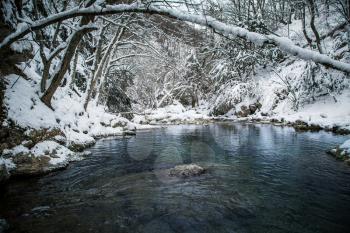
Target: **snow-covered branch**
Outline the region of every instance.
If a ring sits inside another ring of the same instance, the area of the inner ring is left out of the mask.
[[[155,59],[160,59],[152,55],[148,54],[129,54],[124,56],[123,56],[115,58],[116,59],[111,60],[111,63],[114,63],[120,60],[132,57],[137,57],[135,56],[142,57],[149,57]]]
[[[226,36],[228,35],[249,41],[259,46],[266,44],[268,44],[276,46],[285,52],[305,60],[311,60],[315,62],[334,69],[350,73],[350,64],[335,60],[327,56],[311,50],[297,46],[290,39],[273,35],[265,35],[247,30],[243,28],[225,24],[209,16],[201,15],[195,15],[170,8],[153,6],[146,6],[140,3],[124,4],[110,5],[102,6],[97,3],[90,6],[91,7],[80,8],[76,7],[71,9],[34,22],[31,24],[20,24],[16,31],[5,38],[0,44],[0,49],[9,45],[34,30],[40,29],[48,25],[67,19],[79,16],[90,15],[99,15],[114,14],[126,12],[130,12],[156,14],[162,15],[181,20],[190,22],[209,27],[221,34]]]

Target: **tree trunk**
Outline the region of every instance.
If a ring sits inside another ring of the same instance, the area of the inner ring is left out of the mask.
[[[44,93],[46,89],[46,83],[47,81],[50,77],[50,73],[49,73],[52,61],[64,48],[64,47],[57,49],[50,54],[49,58],[46,58],[46,56],[43,49],[44,49],[42,42],[40,45],[40,54],[43,65],[43,70],[41,82],[41,92]]]
[[[41,98],[41,99],[46,105],[52,109],[51,102],[53,96],[60,84],[66,72],[69,67],[70,62],[75,53],[75,51],[81,40],[84,35],[89,32],[96,30],[96,28],[88,27],[82,27],[94,20],[94,15],[88,15],[81,18],[80,23],[81,28],[74,32],[70,39],[66,48],[58,71],[54,75],[51,83],[49,87],[45,92]],[[89,0],[86,5],[88,7],[92,5],[96,0]]]
[[[55,92],[59,86],[69,66],[71,60],[80,41],[85,34],[93,30],[95,30],[95,28],[91,28],[87,27],[88,28],[82,28],[74,33],[71,38],[66,49],[59,68],[58,72],[53,75],[52,81],[49,87],[45,92],[41,99],[46,105],[52,109],[53,109],[51,105],[51,100]]]
[[[76,78],[76,74],[77,66],[79,51],[81,48],[81,42],[79,47],[78,45],[78,47],[75,52],[73,63],[72,73],[70,82],[69,87],[70,85],[71,89],[73,89]]]
[[[305,8],[306,7],[304,4],[303,8],[302,19],[302,29],[304,36],[305,37],[310,48],[312,49],[312,40],[308,35],[306,29],[306,22],[304,21],[306,21],[305,17],[306,19],[306,15]]]
[[[98,78],[102,75],[102,71],[103,71],[106,64],[109,56],[113,56],[113,54],[109,54],[108,51],[111,51],[113,47],[114,46],[118,46],[114,44],[118,41],[119,41],[124,31],[124,27],[121,27],[120,32],[116,34],[108,46],[104,55],[100,62],[100,65],[98,62],[96,65],[98,64],[97,69],[98,70],[94,71],[92,79],[90,85],[90,89],[89,87],[87,97],[84,104],[84,109],[86,110],[89,103],[92,97],[93,92],[97,89],[95,88]]]
[[[43,61],[42,59],[43,67],[44,65],[43,70],[43,72],[41,82],[41,92],[44,93],[46,89],[46,83],[48,79],[49,75],[49,71],[51,62],[47,61]]]
[[[315,13],[315,5],[314,0],[308,0],[309,5],[310,9],[311,18],[310,21],[310,25],[313,32],[315,36],[316,40],[317,47],[319,51],[321,54],[323,53],[323,49],[322,49],[320,37],[318,32],[314,23],[316,11]]]

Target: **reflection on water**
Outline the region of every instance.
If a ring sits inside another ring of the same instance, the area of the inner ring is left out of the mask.
[[[91,149],[92,156],[83,161],[72,164],[68,169],[45,177],[13,182],[0,192],[0,217],[6,218],[12,227],[11,232],[169,232],[310,232],[350,232],[350,168],[326,155],[324,151],[343,141],[344,137],[323,132],[317,133],[297,133],[291,128],[275,127],[268,125],[234,124],[227,123],[204,126],[173,126],[168,128],[141,132],[134,138],[125,138],[101,140]],[[208,169],[207,173],[199,177],[184,179],[169,179],[166,169],[182,163],[196,163]]]

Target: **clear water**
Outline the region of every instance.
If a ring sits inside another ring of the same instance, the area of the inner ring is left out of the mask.
[[[66,170],[57,172],[44,177],[16,181],[9,184],[0,194],[0,217],[7,219],[11,227],[10,232],[149,232],[225,232],[260,233],[294,232],[311,233],[322,232],[343,233],[350,232],[350,167],[327,155],[324,151],[346,140],[341,136],[336,136],[326,132],[312,133],[296,133],[293,129],[266,125],[232,124],[227,123],[207,126],[172,126],[168,128],[139,132],[137,137],[99,140],[91,150],[93,155],[82,161],[71,164]],[[196,163],[208,169],[203,176],[186,179],[172,179],[167,176],[167,168],[184,163]]]

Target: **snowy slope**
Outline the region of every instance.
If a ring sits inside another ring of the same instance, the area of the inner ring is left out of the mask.
[[[107,113],[102,106],[96,106],[91,104],[85,113],[82,102],[83,98],[79,97],[67,87],[60,88],[55,95],[52,105],[55,111],[53,111],[41,102],[39,86],[40,77],[33,69],[27,69],[26,73],[31,80],[28,81],[15,75],[11,75],[7,77],[8,83],[8,87],[5,94],[5,103],[8,113],[8,119],[13,121],[22,128],[30,128],[34,129],[47,128],[58,128],[62,130],[69,140],[93,140],[92,137],[107,135],[122,134],[123,129],[118,123],[123,122],[126,127],[132,128],[136,127],[126,119],[118,116]],[[113,123],[118,126],[113,127]]]

